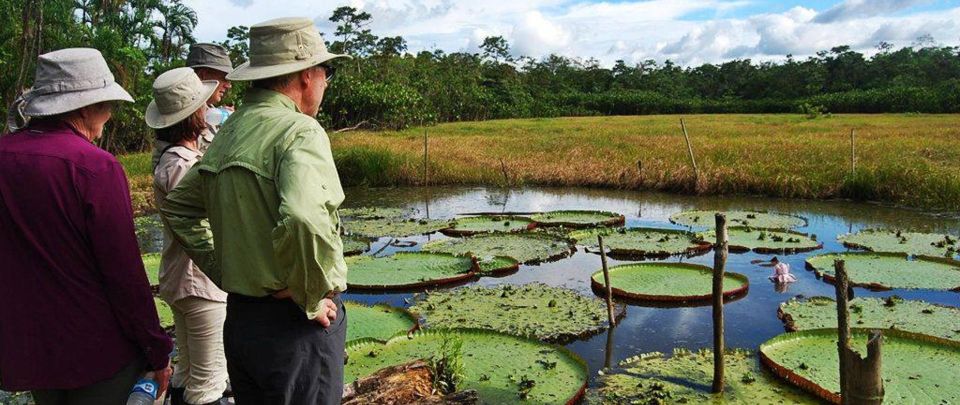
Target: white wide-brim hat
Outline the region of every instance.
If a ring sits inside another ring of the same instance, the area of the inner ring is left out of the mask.
[[[327,49],[324,41],[311,20],[306,18],[282,18],[268,21],[251,26],[249,35],[250,41],[249,61],[242,64],[226,76],[227,79],[233,81],[251,81],[275,77],[304,70],[337,58],[353,58],[348,55],[331,53]]]
[[[216,80],[201,81],[192,68],[183,67],[168,71],[160,75],[153,83],[154,98],[147,107],[145,114],[145,120],[148,126],[155,129],[167,128],[181,122],[202,107],[218,88],[219,84]]]
[[[114,77],[99,50],[87,48],[68,48],[40,55],[37,62],[34,85],[22,95],[22,102],[17,108],[24,117],[40,117],[56,115],[76,110],[91,105],[107,101],[120,101],[133,102],[131,95],[114,81]]]

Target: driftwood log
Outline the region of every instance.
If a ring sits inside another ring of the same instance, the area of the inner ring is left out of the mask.
[[[422,360],[417,360],[409,363],[388,367],[380,370],[370,376],[362,378],[351,384],[345,384],[342,402],[343,405],[378,404],[388,405],[411,404],[425,405],[430,404],[462,405],[479,403],[479,398],[476,390],[466,390],[447,395],[442,395],[433,389],[434,376],[426,362]]]

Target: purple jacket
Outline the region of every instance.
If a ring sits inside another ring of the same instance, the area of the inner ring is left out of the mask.
[[[36,124],[18,132],[0,137],[0,388],[7,390],[62,389],[77,388],[109,378],[139,356],[146,359],[151,370],[166,366],[172,343],[161,328],[140,255],[134,227],[128,184],[124,171],[116,158],[92,144],[66,124]]]

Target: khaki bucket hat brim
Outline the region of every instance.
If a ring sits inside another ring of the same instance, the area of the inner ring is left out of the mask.
[[[317,55],[310,59],[296,62],[278,65],[260,66],[251,66],[249,61],[242,64],[226,76],[227,79],[233,81],[252,81],[270,78],[301,71],[320,64],[339,58],[353,59],[350,55],[341,54],[337,54],[326,52]]]
[[[155,129],[160,129],[172,126],[184,120],[203,106],[219,87],[219,82],[215,80],[202,81],[203,85],[202,96],[197,98],[194,102],[175,112],[167,114],[162,113],[159,109],[156,100],[152,100],[146,108],[144,119],[149,127]]]
[[[23,108],[23,115],[33,117],[45,117],[65,113],[102,102],[115,101],[134,102],[132,96],[117,83],[111,83],[104,87],[77,91],[46,94],[25,94],[26,102]]]

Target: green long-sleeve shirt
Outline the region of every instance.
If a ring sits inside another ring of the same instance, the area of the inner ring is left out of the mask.
[[[225,123],[204,156],[169,194],[160,209],[163,220],[197,265],[225,292],[260,297],[288,288],[299,305],[304,308],[308,317],[315,318],[320,302],[330,291],[345,291],[347,270],[343,257],[338,208],[344,197],[326,133],[315,119],[301,113],[291,99],[277,92],[259,89],[250,89],[243,104]]]

